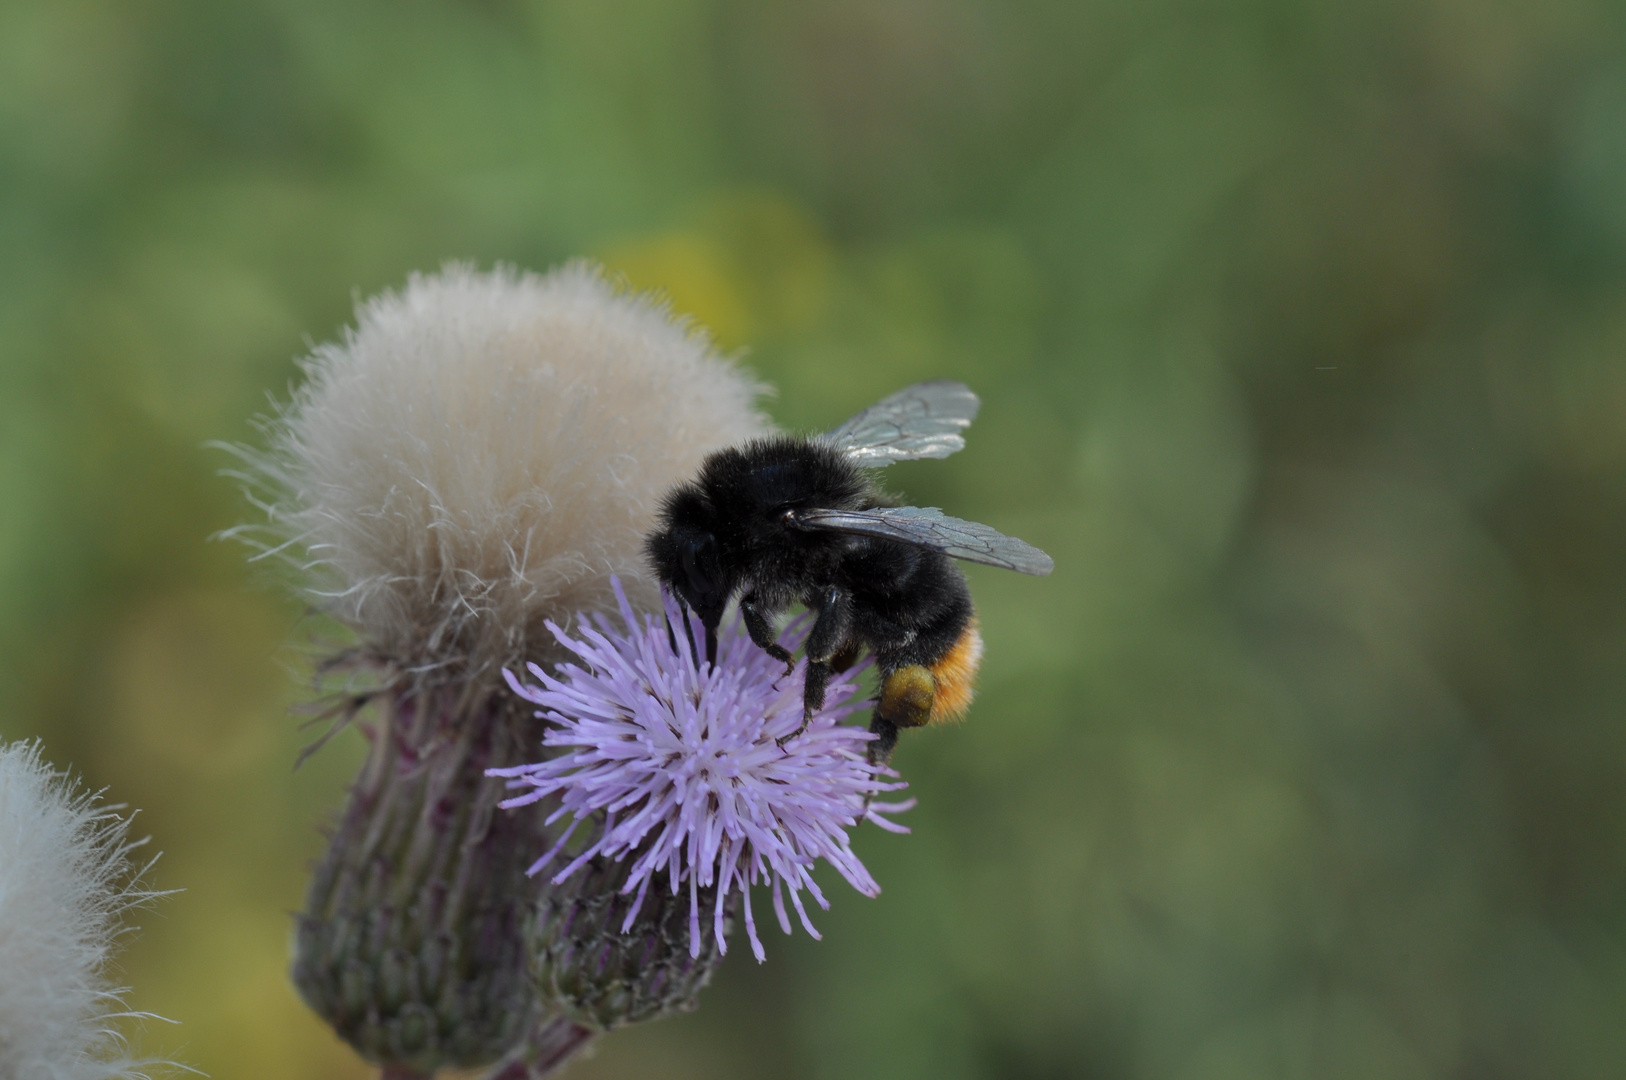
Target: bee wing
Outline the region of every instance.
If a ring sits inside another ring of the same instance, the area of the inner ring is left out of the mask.
[[[945,457],[965,447],[961,431],[972,422],[981,404],[975,394],[962,383],[949,380],[934,380],[911,385],[861,412],[823,437],[846,454],[854,463],[864,467],[879,467],[901,460]]]
[[[791,520],[799,528],[847,533],[895,540],[942,552],[956,558],[999,567],[1037,576],[1049,575],[1053,568],[1053,560],[1042,551],[1022,541],[1000,533],[989,526],[948,516],[938,509],[922,507],[900,507],[855,511],[812,509],[795,511]]]

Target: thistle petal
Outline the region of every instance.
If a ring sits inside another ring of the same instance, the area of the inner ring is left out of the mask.
[[[801,721],[801,684],[735,626],[724,629],[717,666],[696,667],[681,645],[674,653],[666,625],[688,618],[690,633],[700,626],[668,598],[664,618],[634,613],[618,581],[612,580],[624,627],[583,622],[576,637],[553,625],[554,636],[578,660],[528,685],[509,675],[508,684],[551,724],[543,742],[558,753],[533,765],[495,771],[516,794],[506,805],[548,798],[577,821],[602,820],[599,837],[553,877],[559,883],[607,860],[625,864],[623,890],[644,893],[655,874],[666,879],[654,892],[663,897],[689,885],[689,954],[698,958],[714,941],[718,955],[727,951],[724,929],[734,894],[771,882],[779,923],[789,929],[778,887],[785,886],[805,930],[818,937],[801,900],[803,889],[825,910],[830,905],[810,876],[811,865],[823,858],[862,895],[878,895],[879,886],[852,850],[848,831],[866,819],[892,831],[908,831],[882,816],[914,805],[875,803],[875,796],[903,788],[890,770],[868,763],[863,750],[871,734],[840,722],[857,709],[852,671],[831,680],[824,708],[811,719],[802,735],[782,748],[775,741]],[[805,620],[789,628],[783,644],[795,649],[805,634]],[[765,955],[749,913],[745,929],[755,955]]]

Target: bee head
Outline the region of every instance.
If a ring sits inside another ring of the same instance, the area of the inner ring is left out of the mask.
[[[646,552],[657,575],[681,603],[695,611],[708,631],[714,633],[737,583],[735,574],[728,569],[720,548],[714,511],[703,494],[690,484],[674,489],[663,506],[661,525],[647,540]]]

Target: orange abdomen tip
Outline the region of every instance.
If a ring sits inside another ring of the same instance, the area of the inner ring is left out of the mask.
[[[927,724],[935,724],[960,719],[968,708],[974,695],[975,680],[983,654],[983,643],[979,632],[977,619],[973,616],[957,641],[944,657],[928,667],[936,681],[936,690]]]

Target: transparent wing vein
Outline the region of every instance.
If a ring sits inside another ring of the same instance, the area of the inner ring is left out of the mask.
[[[798,527],[891,539],[942,552],[953,557],[1039,576],[1048,575],[1053,568],[1053,560],[1041,550],[1018,539],[1004,535],[989,526],[948,516],[935,507],[900,507],[858,511],[813,509],[796,512],[795,521]]]
[[[851,418],[823,437],[863,467],[878,467],[902,460],[945,457],[965,447],[962,431],[972,422],[980,405],[978,397],[964,384],[949,380],[935,380],[911,385]]]

